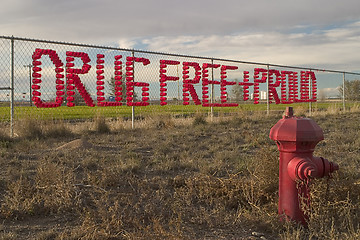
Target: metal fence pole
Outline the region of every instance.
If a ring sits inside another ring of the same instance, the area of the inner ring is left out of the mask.
[[[14,39],[12,36],[11,41],[11,69],[10,90],[10,137],[14,138]]]
[[[342,99],[344,113],[346,111],[345,98],[345,71],[343,74],[343,86]]]
[[[269,86],[270,82],[269,81],[270,74],[269,67],[269,63],[267,66],[267,97],[266,95],[267,101],[267,115],[271,114],[270,113],[270,103],[269,96],[270,98],[269,91]]]
[[[311,101],[312,97],[312,80],[310,80],[310,75],[309,78],[309,98]],[[309,116],[312,116],[312,103],[310,100],[309,105]],[[311,70],[310,71],[311,73]]]
[[[177,104],[180,105],[180,84],[179,69],[179,65],[176,65],[177,69],[177,76],[179,79],[177,82],[177,86],[178,88],[177,89],[178,93]]]
[[[134,104],[132,104],[132,129],[134,129],[135,115],[135,108]],[[132,51],[133,63],[133,83],[135,80],[135,66],[134,62],[135,64],[134,57],[134,51]],[[133,91],[133,101],[134,103],[135,97],[135,88],[131,91]]]
[[[32,107],[32,83],[31,79],[32,81],[32,76],[31,71],[32,73],[31,69],[32,71],[31,67],[32,69],[32,64],[27,65],[29,66],[29,99],[30,107]]]
[[[213,108],[214,98],[214,84],[211,84],[211,96],[210,103],[211,101],[210,108],[210,113],[211,121],[213,121],[214,112]],[[213,83],[214,80],[214,69],[212,66],[211,70],[212,71],[212,75],[211,79]],[[213,65],[214,64],[214,60],[212,58],[211,60],[211,64]]]

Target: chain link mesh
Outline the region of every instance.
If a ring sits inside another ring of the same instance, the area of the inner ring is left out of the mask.
[[[0,88],[2,89],[0,92],[0,108],[1,113],[0,120],[1,122],[8,121],[9,121],[10,117],[9,107],[10,105],[10,83],[11,63],[10,65],[11,54],[10,41],[5,39],[0,39]]]
[[[248,101],[244,103],[243,88],[240,84],[223,86],[218,83],[225,74],[228,82],[243,82],[247,71],[253,83],[254,68],[267,68],[264,64],[260,66],[253,63],[170,54],[165,54],[108,47],[96,46],[4,37],[0,37],[0,102],[1,114],[0,121],[4,124],[10,120],[11,68],[11,40],[14,40],[14,112],[15,120],[21,119],[25,117],[47,119],[76,120],[91,119],[100,114],[106,117],[119,118],[131,118],[131,107],[128,106],[130,96],[132,102],[149,102],[148,106],[136,106],[136,117],[146,116],[153,112],[169,112],[175,115],[185,116],[197,112],[210,112],[210,107],[203,103],[224,103],[224,99],[229,103],[238,103],[238,107],[215,108],[215,112],[236,112],[242,109],[245,103],[253,104],[254,86],[248,87]],[[88,101],[92,101],[96,107],[87,106],[86,98],[80,94],[78,86],[72,87],[67,76],[69,69],[81,69],[85,63],[83,58],[78,56],[72,56],[71,53],[85,53],[90,59],[88,72],[76,73],[89,97]],[[334,81],[333,86],[341,86],[342,78],[339,73],[315,72],[318,83],[324,86],[329,82]],[[222,66],[235,66],[237,70],[231,69],[223,70],[219,67],[209,67],[205,73],[202,68],[198,74],[203,78],[207,74],[207,79],[215,84],[203,85],[201,80],[196,83],[196,74],[195,67],[191,63],[195,63],[202,67],[204,63]],[[46,51],[38,60],[35,55],[36,49],[47,50],[53,50],[61,61],[64,72],[56,72],[56,64],[50,55]],[[267,83],[259,83],[259,105],[257,109],[266,110],[266,101]],[[37,108],[35,104],[38,97],[45,103],[52,103],[59,101],[60,107]],[[194,92],[186,87],[186,81],[190,81],[197,95],[201,105],[195,105]],[[298,71],[299,82],[301,69],[296,70],[283,67],[276,67],[269,68],[281,71]],[[74,91],[73,99],[74,107],[68,107],[69,90]],[[171,77],[166,81],[161,81],[161,74]],[[104,107],[98,106],[98,102],[104,102],[111,103]],[[162,68],[162,60],[171,61]],[[139,61],[143,58],[149,60],[150,64]],[[33,65],[36,60],[42,61],[40,65]],[[122,103],[122,106],[113,106],[115,102]],[[58,91],[64,91],[63,96],[57,95]],[[188,98],[189,105],[185,107],[184,102]],[[129,83],[143,82],[147,85]],[[129,93],[129,87],[134,93]],[[184,75],[188,75],[184,82]],[[189,63],[187,68],[184,63]],[[61,102],[59,96],[63,98]]]

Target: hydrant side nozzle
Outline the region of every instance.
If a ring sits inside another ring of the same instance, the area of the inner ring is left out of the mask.
[[[331,162],[326,159],[322,157],[314,157],[314,161],[315,161],[319,159],[322,161],[317,161],[317,164],[322,166],[323,169],[322,174],[321,176],[318,177],[323,177],[328,176],[333,172],[339,170],[339,165],[337,163]]]
[[[310,179],[316,177],[317,173],[317,169],[316,167],[311,160],[307,158],[295,157],[289,162],[287,167],[288,173],[291,179],[295,181],[300,180],[302,180],[301,181]]]

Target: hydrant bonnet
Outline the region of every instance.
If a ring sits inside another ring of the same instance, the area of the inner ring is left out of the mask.
[[[306,118],[301,118],[293,116],[292,112],[292,108],[290,108],[285,116],[281,119],[274,125],[270,131],[269,137],[273,140],[279,142],[294,142],[304,144],[308,143],[315,146],[318,142],[324,139],[323,131],[312,119]],[[295,148],[301,147],[300,145]]]

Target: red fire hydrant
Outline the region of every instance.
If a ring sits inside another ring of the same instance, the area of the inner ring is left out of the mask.
[[[312,120],[308,118],[302,118],[293,116],[293,111],[292,107],[287,107],[285,116],[274,125],[270,131],[270,138],[275,141],[280,152],[279,179],[279,197],[278,210],[280,215],[288,220],[293,220],[306,226],[307,217],[301,209],[300,203],[300,198],[305,199],[309,199],[309,189],[308,185],[312,178],[321,178],[330,175],[333,171],[340,169],[338,165],[327,160],[321,157],[313,157],[314,149],[318,142],[324,139],[322,129]]]

